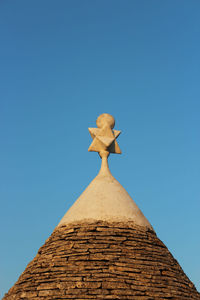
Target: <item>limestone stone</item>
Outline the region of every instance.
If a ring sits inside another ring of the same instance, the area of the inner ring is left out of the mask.
[[[16,283],[5,296],[3,300],[20,299],[132,299],[177,299],[181,300],[192,299],[200,300],[200,295],[166,247],[159,239],[153,230],[142,226],[138,230],[138,226],[133,223],[106,222],[100,221],[87,224],[77,223],[75,227],[71,224],[57,227],[45,244],[41,247],[33,261],[29,264]],[[104,238],[104,247],[96,247],[97,241],[99,237]],[[82,244],[81,241],[85,241],[84,246],[86,250],[80,255],[79,248]],[[140,247],[134,247],[140,240]],[[70,248],[68,245],[73,239],[73,243]],[[84,228],[85,232],[85,236],[81,234]],[[50,250],[53,255],[48,255]]]

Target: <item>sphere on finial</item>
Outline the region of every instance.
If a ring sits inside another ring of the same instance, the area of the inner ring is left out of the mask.
[[[106,125],[110,127],[112,129],[113,129],[115,125],[115,121],[114,117],[109,114],[105,113],[103,114],[102,114],[97,118],[96,123],[98,128],[102,128]]]

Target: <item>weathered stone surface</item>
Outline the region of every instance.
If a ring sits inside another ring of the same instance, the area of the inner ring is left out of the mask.
[[[165,299],[177,299],[181,300],[196,299],[200,299],[200,295],[166,247],[157,237],[154,231],[148,229],[131,223],[117,223],[98,222],[94,223],[84,223],[58,227],[39,250],[33,261],[29,263],[24,271],[16,283],[3,298],[4,300],[33,299],[31,300],[42,299],[74,299],[78,300],[85,299],[132,299],[136,300]]]

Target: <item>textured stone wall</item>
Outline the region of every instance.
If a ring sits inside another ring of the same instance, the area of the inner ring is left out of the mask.
[[[159,240],[154,232],[133,224],[113,223],[97,222],[99,223],[85,223],[60,227],[57,228],[46,242],[39,250],[33,261],[29,264],[16,283],[5,296],[3,300],[18,299],[134,299],[138,300],[155,299],[200,299],[200,295],[163,243]]]

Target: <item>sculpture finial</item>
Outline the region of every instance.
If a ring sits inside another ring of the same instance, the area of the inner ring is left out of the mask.
[[[105,156],[108,157],[110,153],[114,153],[121,154],[121,151],[116,140],[116,139],[122,131],[114,130],[113,130],[115,123],[115,119],[109,114],[105,113],[103,114],[102,114],[97,118],[96,123],[98,128],[89,128],[89,131],[93,140],[88,150],[88,151],[92,151],[99,152],[99,153],[101,157]]]

